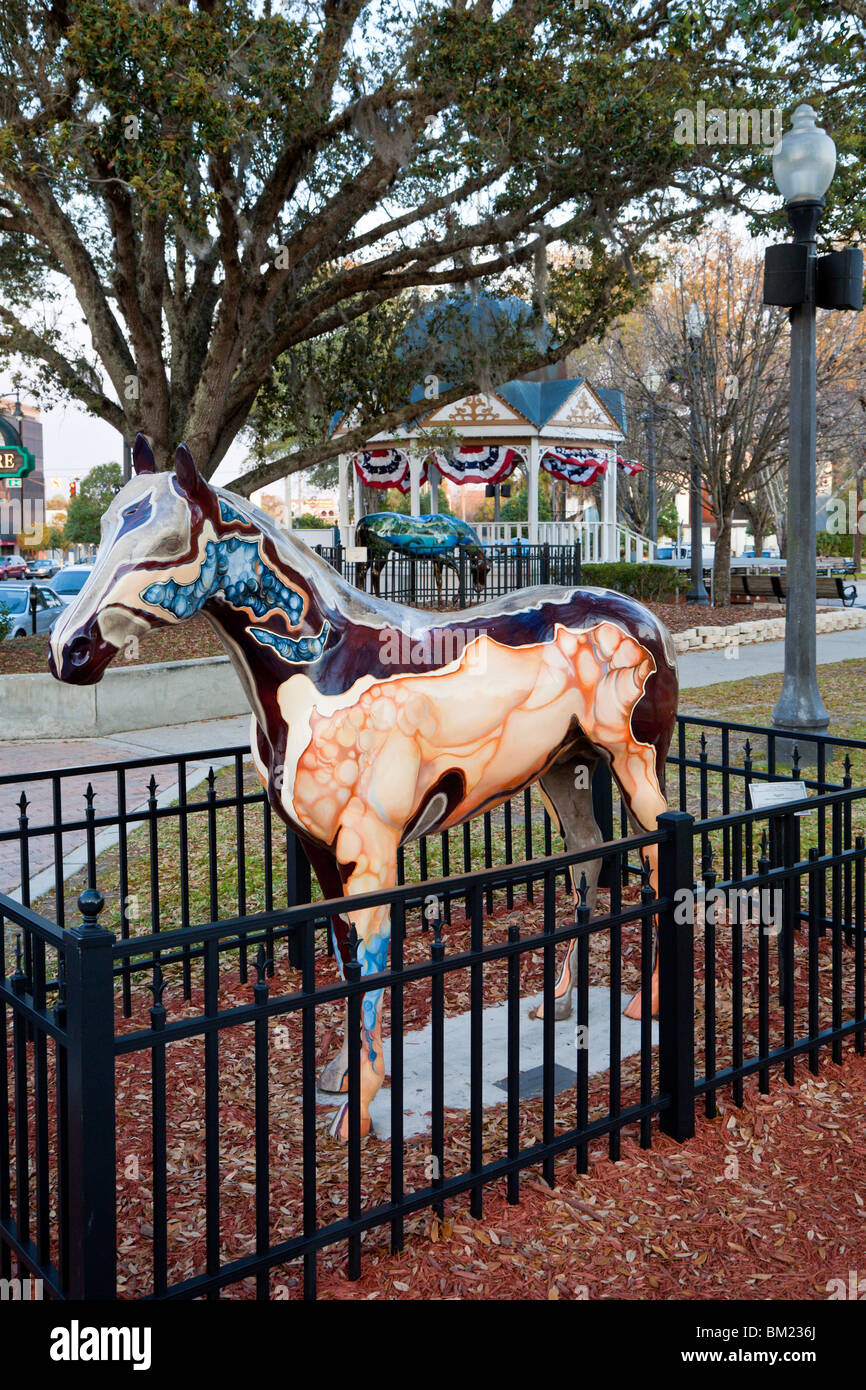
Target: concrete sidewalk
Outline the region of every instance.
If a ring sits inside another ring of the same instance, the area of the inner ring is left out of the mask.
[[[722,682],[739,681],[748,677],[781,673],[784,669],[784,640],[740,645],[737,649],[683,653],[678,660],[681,690],[691,690]],[[866,629],[862,628],[818,635],[817,640],[817,658],[819,665],[866,657]]]

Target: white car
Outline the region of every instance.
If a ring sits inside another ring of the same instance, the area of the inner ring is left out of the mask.
[[[76,564],[65,566],[55,575],[49,586],[52,592],[65,604],[71,602],[80,592],[93,569],[93,565],[85,564]]]

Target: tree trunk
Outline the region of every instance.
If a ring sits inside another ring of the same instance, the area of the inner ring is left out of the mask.
[[[763,528],[759,528],[757,524],[753,523],[754,543],[754,552],[756,559],[761,556],[764,546],[765,537]]]
[[[713,571],[713,602],[715,607],[722,607],[730,605],[730,574],[732,527],[731,528],[732,512],[728,511],[719,518],[715,547]]]
[[[862,488],[862,477],[859,469],[855,476],[856,517],[849,520],[853,528],[853,561],[855,573],[859,573],[862,564],[863,548],[863,537],[860,527]]]

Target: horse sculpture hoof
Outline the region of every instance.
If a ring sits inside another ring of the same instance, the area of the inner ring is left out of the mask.
[[[348,1072],[346,1063],[342,1056],[338,1056],[325,1066],[318,1079],[317,1088],[322,1093],[339,1095],[348,1092]]]
[[[629,1019],[639,1021],[642,1016],[642,993],[639,989],[633,996],[624,1010],[623,1015]],[[659,996],[657,979],[653,978],[650,997],[651,1005],[651,1017],[657,1018],[659,1011]]]
[[[554,999],[554,1018],[557,1022],[566,1020],[572,1016],[572,1003],[570,995]],[[544,1016],[543,1002],[529,1009],[529,1019],[542,1021]]]
[[[344,1143],[348,1142],[348,1103],[344,1103],[337,1112],[328,1129],[330,1137]],[[361,1141],[364,1142],[375,1135],[370,1117],[361,1115],[360,1120]]]

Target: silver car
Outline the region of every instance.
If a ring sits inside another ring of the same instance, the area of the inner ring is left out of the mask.
[[[30,605],[31,590],[36,592],[36,633],[49,632],[66,605],[45,585],[5,582],[0,590],[0,613],[4,608],[12,620],[12,626],[7,639],[29,635],[33,631]]]
[[[92,572],[93,565],[84,563],[64,566],[54,577],[50,583],[51,591],[65,604],[70,603],[79,593]]]

